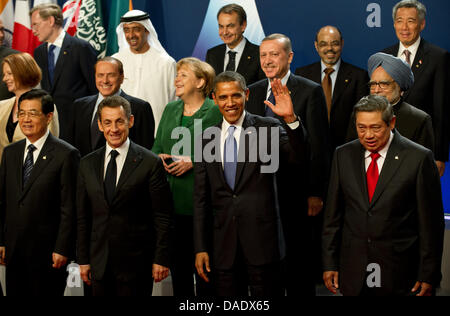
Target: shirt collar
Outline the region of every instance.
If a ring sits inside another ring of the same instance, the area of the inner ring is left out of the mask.
[[[98,93],[97,103],[96,103],[97,105],[106,98],[100,93]],[[122,92],[121,88],[119,88],[119,90],[114,94],[110,96],[120,96]]]
[[[63,29],[61,32],[53,43],[51,43],[49,42],[47,47],[51,46],[49,45],[54,45],[58,47],[58,48],[62,48],[63,43],[66,32]]]
[[[121,146],[117,148],[113,148],[107,143],[106,142],[105,160],[109,155],[112,150],[116,150],[119,154],[122,157],[126,157],[130,145],[130,141],[128,137],[127,139]]]
[[[246,111],[244,110],[241,116],[236,123],[232,124],[231,124],[224,119],[223,120],[222,127],[222,131],[228,131],[228,129],[231,125],[236,126],[237,130],[238,129],[242,128],[242,126],[246,113]]]
[[[46,140],[47,140],[49,134],[49,130],[47,129],[46,133],[43,136],[33,143],[30,142],[28,138],[26,138],[26,145],[25,150],[27,150],[29,145],[32,144],[35,146],[37,151],[40,151],[44,145]]]
[[[227,55],[229,51],[237,52],[238,54],[242,54],[244,50],[246,44],[246,40],[244,36],[237,46],[232,49],[229,48],[227,44],[226,47],[226,53]]]
[[[289,69],[285,76],[281,79],[281,83],[283,86],[286,85],[289,78],[291,74],[290,70]],[[268,90],[271,90],[271,83],[269,78],[268,81]]]
[[[341,64],[341,60],[339,57],[339,59],[331,68],[335,69],[334,70],[334,73],[337,73],[339,70]],[[328,66],[326,66],[324,62],[321,59],[321,72],[323,73],[326,68],[328,68]]]
[[[410,46],[407,49],[400,41],[399,46],[399,54],[403,54],[403,52],[406,48],[414,57],[416,54],[421,41],[421,37],[419,36],[415,43]],[[411,62],[412,64],[412,61]]]
[[[390,131],[390,136],[387,144],[379,151],[378,152],[383,159],[385,159],[389,148],[392,142],[394,135],[392,131]],[[365,153],[365,158],[369,158],[371,153],[370,151],[366,150]]]

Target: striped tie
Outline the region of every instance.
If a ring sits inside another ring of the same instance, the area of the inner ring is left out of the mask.
[[[24,188],[30,176],[34,165],[33,154],[34,150],[36,150],[36,147],[32,144],[30,144],[27,149],[28,151],[23,167],[23,186]]]

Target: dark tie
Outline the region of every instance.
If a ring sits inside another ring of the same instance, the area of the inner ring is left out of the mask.
[[[404,54],[406,58],[406,62],[407,62],[409,66],[411,66],[410,55],[411,57],[411,52],[409,50],[405,49],[403,52],[403,54]]]
[[[116,150],[112,150],[110,153],[110,160],[108,164],[106,173],[104,181],[105,197],[109,204],[112,204],[115,192],[117,175],[117,169],[116,158],[119,154]]]
[[[330,120],[331,105],[332,99],[332,81],[330,76],[333,71],[334,73],[334,68],[327,68],[325,70],[324,69],[325,75],[322,81],[322,85],[326,100],[327,107],[328,113],[328,120]]]
[[[94,118],[91,124],[91,128],[90,132],[91,136],[91,146],[92,150],[95,150],[100,134],[98,126],[98,115],[97,110],[94,117]]]
[[[371,201],[375,190],[379,175],[378,167],[376,161],[380,156],[381,155],[377,152],[369,154],[371,155],[372,160],[368,168],[366,173],[367,181],[368,194],[369,198],[369,202]]]
[[[275,117],[275,115],[271,108],[268,106],[266,106],[265,112],[265,116],[268,117]],[[273,104],[274,105],[276,105],[274,96],[271,89],[270,94],[267,100]]]
[[[229,58],[229,59],[228,63],[226,67],[226,71],[235,71],[235,62],[236,52],[230,51],[228,52]]]
[[[33,144],[30,144],[27,149],[28,151],[23,167],[23,186],[24,188],[31,174],[34,164],[33,153],[36,148]]]
[[[225,179],[228,184],[234,191],[236,173],[237,161],[237,143],[233,135],[236,128],[235,126],[230,126],[228,129],[228,136],[225,141],[224,152],[224,171]]]
[[[52,87],[53,83],[54,76],[55,60],[55,56],[54,51],[56,47],[56,46],[52,44],[52,45],[49,46],[48,55],[48,72],[50,84]]]

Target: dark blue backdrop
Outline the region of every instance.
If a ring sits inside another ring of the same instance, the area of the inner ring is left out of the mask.
[[[372,54],[396,42],[396,39],[392,24],[392,7],[398,0],[321,0],[317,1],[295,0],[256,0],[261,21],[266,35],[273,33],[283,33],[289,36],[293,42],[294,58],[292,66],[292,70],[299,66],[308,64],[318,60],[313,44],[316,31],[323,25],[331,24],[339,27],[343,34],[345,43],[342,59],[366,69],[367,58]],[[193,1],[177,0],[133,0],[134,8],[148,12],[163,45],[171,56],[177,60],[191,55],[202,27],[209,0],[197,0]],[[450,51],[450,0],[422,0],[428,10],[426,21],[426,27],[422,34],[427,40]],[[367,12],[367,7],[373,3],[378,4],[381,9],[380,21],[381,27],[369,28],[366,23],[366,19],[371,12]],[[443,183],[443,194],[446,211],[450,210],[450,165],[447,170]],[[108,14],[111,3],[109,0],[102,0],[104,25],[108,25]],[[58,0],[59,4],[65,3],[63,0]],[[111,0],[115,1],[129,1],[127,0]]]

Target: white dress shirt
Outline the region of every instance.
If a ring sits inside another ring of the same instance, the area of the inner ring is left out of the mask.
[[[230,49],[226,44],[226,49],[224,61],[224,72],[226,69],[227,64],[228,66],[229,56],[228,52],[231,51],[236,52],[235,59],[235,70],[236,72],[241,58],[243,54],[244,49],[246,44],[246,40],[243,36],[243,38],[239,44],[235,47],[232,49]]]
[[[400,42],[399,44],[399,48],[398,52],[397,57],[401,58],[402,60],[406,62],[406,56],[407,55],[403,54],[404,50],[409,49],[407,50],[411,53],[410,56],[410,60],[411,66],[412,66],[419,47],[421,39],[420,35],[419,37],[415,43],[407,48]]]
[[[26,137],[26,143],[23,160],[23,162],[24,164],[28,153],[28,146],[31,144],[33,144],[36,148],[33,153],[33,165],[37,160],[37,159],[39,156],[40,152],[42,149],[47,139],[49,134],[49,130],[47,128],[47,132],[39,139],[33,143],[31,143]]]
[[[392,142],[394,135],[392,131],[390,133],[390,137],[387,144],[386,144],[384,148],[377,152],[381,155],[380,156],[376,161],[377,163],[379,175],[380,174],[385,161],[388,150]],[[367,150],[365,152],[365,168],[366,172],[372,160],[371,155],[370,157],[371,152]]]
[[[128,137],[127,139],[120,147],[116,148],[111,148],[107,142],[106,147],[105,154],[104,169],[104,173],[103,177],[105,178],[108,164],[111,158],[110,154],[112,150],[116,150],[118,153],[116,160],[117,169],[116,184],[116,186],[118,182],[124,165],[129,148],[130,144],[130,141]]]

